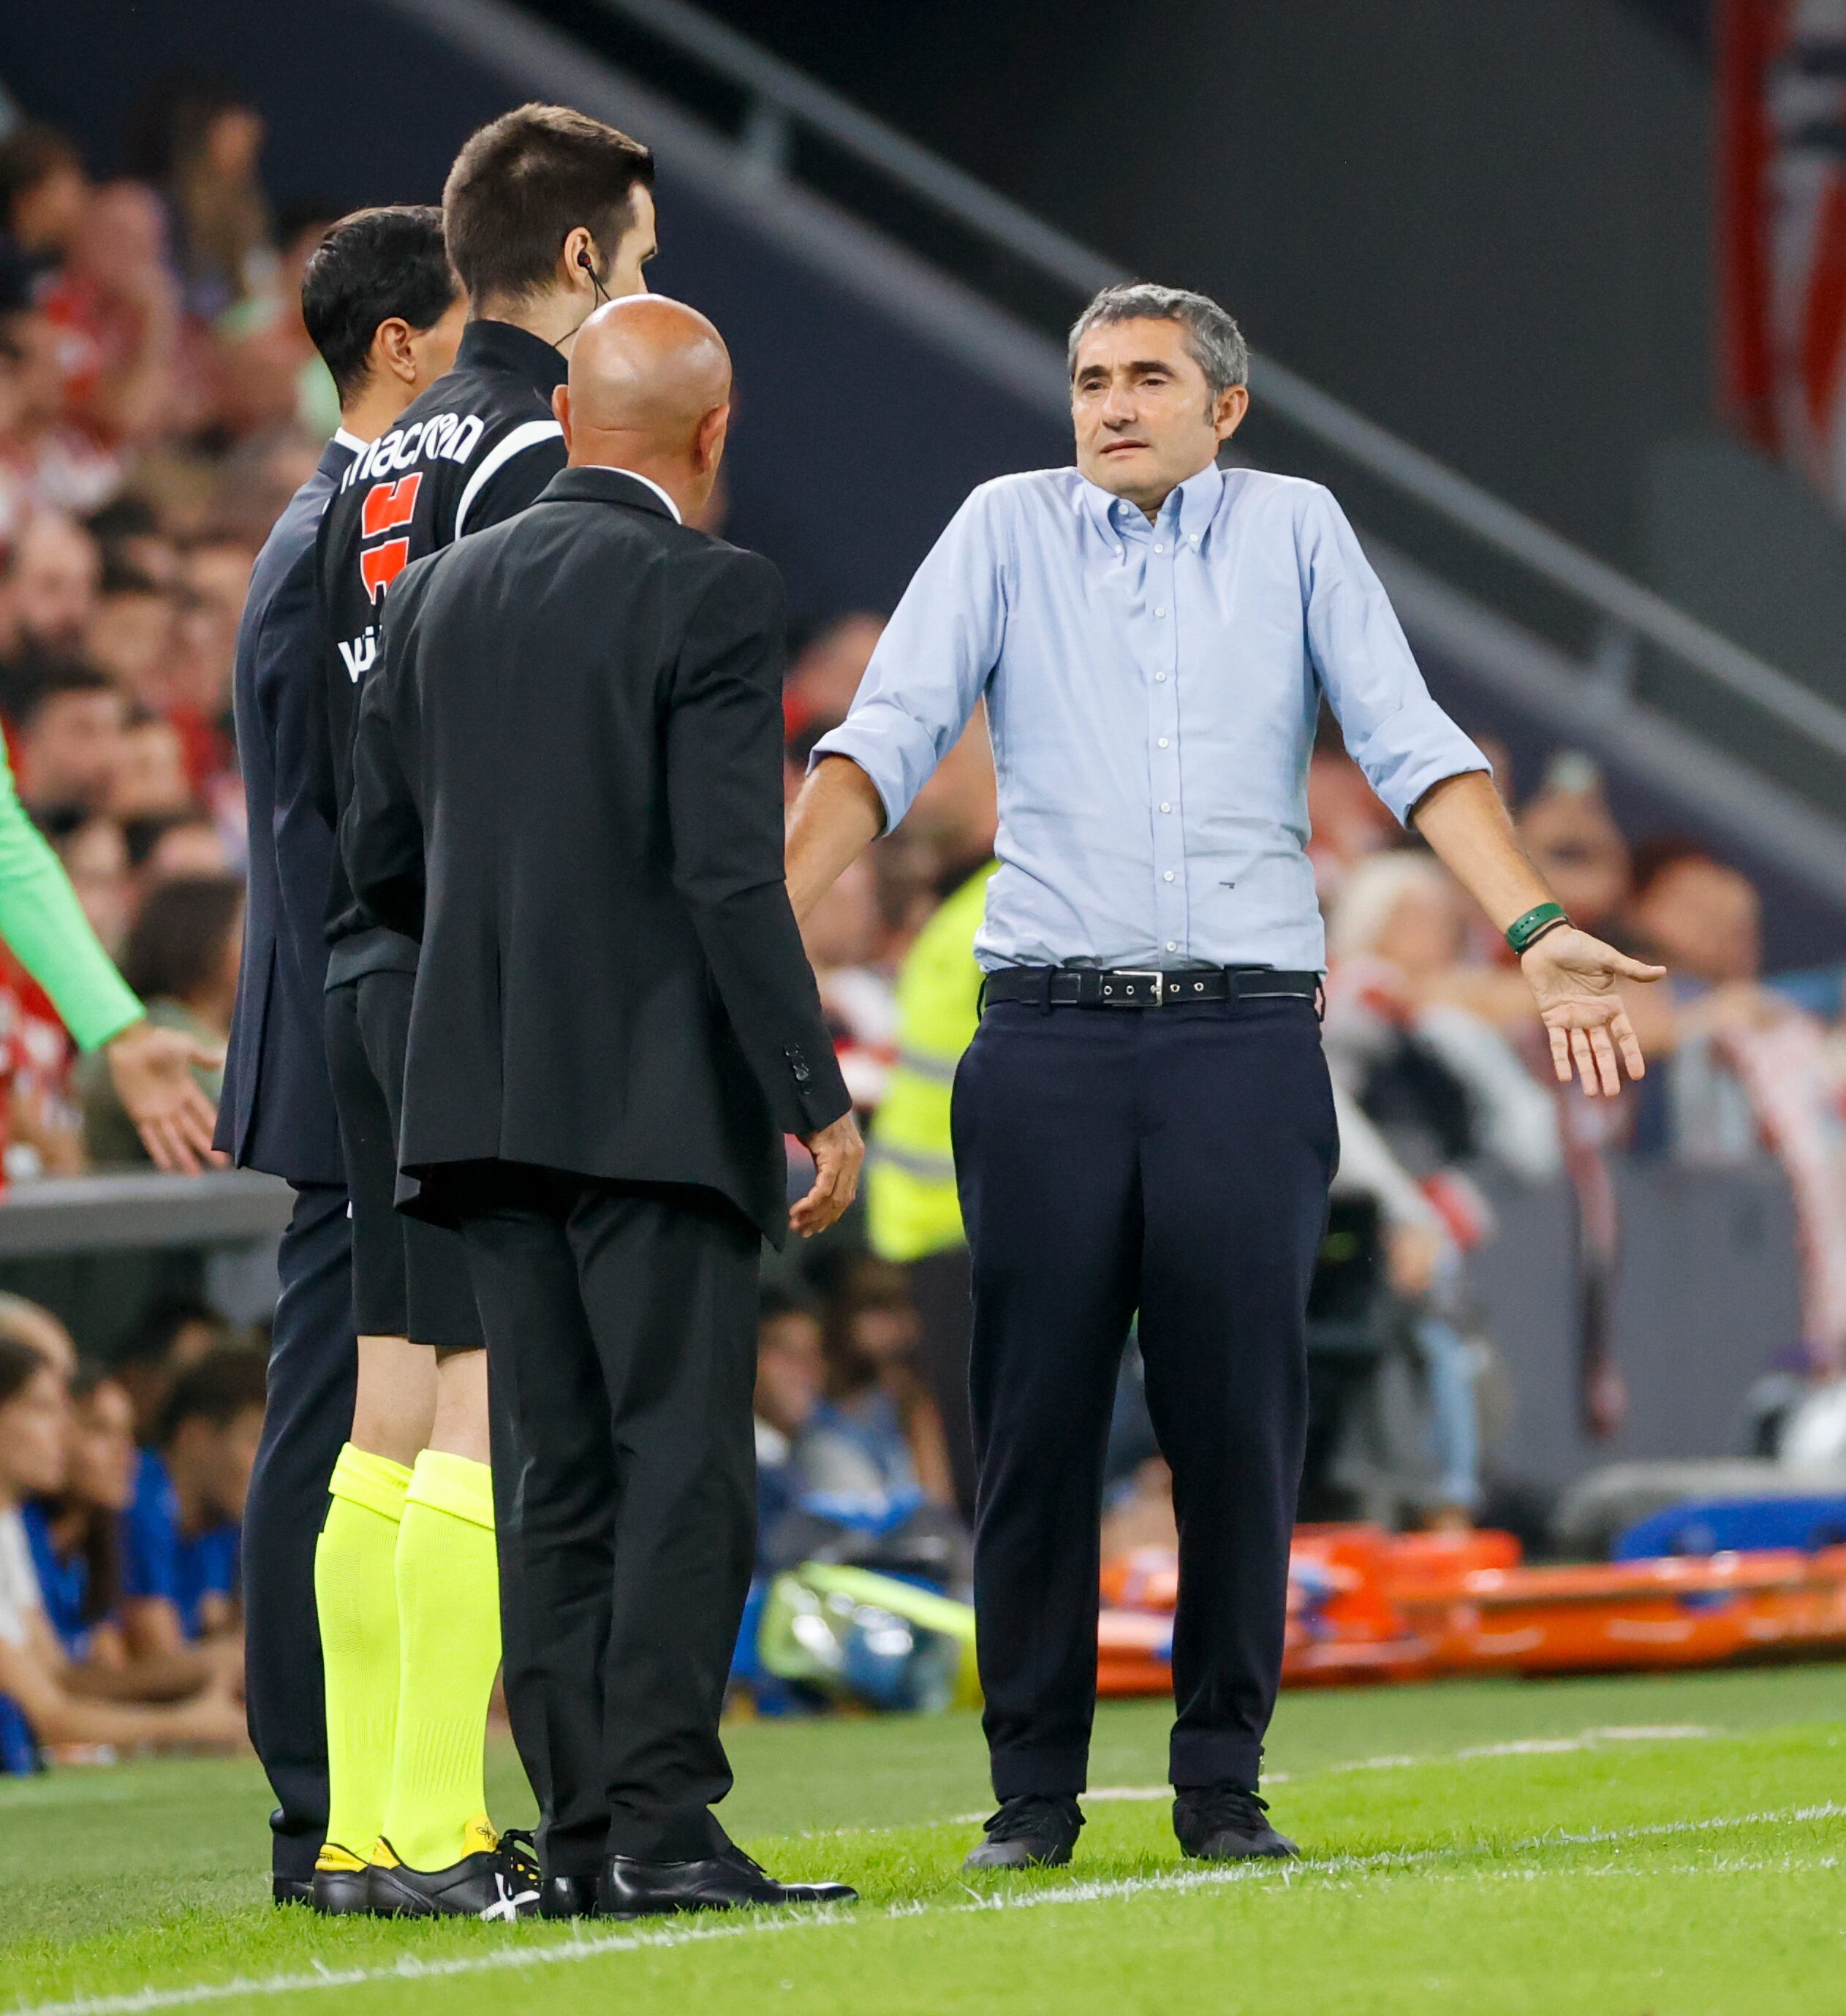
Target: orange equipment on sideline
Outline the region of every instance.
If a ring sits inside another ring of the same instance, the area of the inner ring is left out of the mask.
[[[1299,1528],[1291,1555],[1283,1685],[1347,1684],[1496,1672],[1538,1674],[1704,1665],[1774,1657],[1846,1656],[1846,1547],[1675,1557],[1605,1565],[1523,1568],[1517,1541],[1503,1532],[1396,1535],[1367,1525]],[[1105,1696],[1167,1692],[1177,1562],[1170,1548],[1142,1548],[1104,1566],[1098,1687]]]

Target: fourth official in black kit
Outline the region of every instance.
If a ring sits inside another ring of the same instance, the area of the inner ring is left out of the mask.
[[[685,524],[710,493],[729,419],[730,362],[712,325],[680,304],[645,297],[612,302],[584,326],[557,407],[572,465],[520,517],[408,569],[392,590],[380,661],[365,684],[342,848],[358,898],[420,946],[405,1071],[402,1201],[461,1230],[481,1316],[496,1404],[511,1420],[495,1450],[509,1706],[522,1757],[541,1801],[544,1910],[618,1915],[850,1899],[842,1885],[778,1884],[734,1849],[711,1809],[731,1784],[717,1725],[752,1561],[754,1331],[761,1240],[823,1229],[851,1201],[862,1150],[783,883],[781,768],[781,592],[773,567]],[[789,1211],[783,1133],[800,1135],[816,1155],[814,1187]]]

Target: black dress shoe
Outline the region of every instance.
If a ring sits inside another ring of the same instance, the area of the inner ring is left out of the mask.
[[[986,1838],[966,1856],[964,1867],[971,1870],[1009,1869],[1036,1867],[1062,1867],[1069,1863],[1084,1818],[1074,1797],[1023,1795],[1005,1801],[986,1823]]]
[[[541,1883],[538,1914],[546,1919],[568,1919],[593,1916],[596,1913],[598,1875],[594,1870],[583,1874],[554,1874],[546,1876]]]
[[[1174,1831],[1185,1856],[1214,1861],[1297,1857],[1298,1847],[1268,1824],[1267,1803],[1253,1791],[1234,1784],[1223,1784],[1178,1791],[1173,1809]]]
[[[416,1870],[395,1859],[375,1863],[370,1870],[367,1902],[374,1914],[388,1917],[463,1916],[489,1921],[509,1921],[533,1915],[540,1899],[539,1868],[529,1835],[516,1830],[498,1836],[494,1845],[470,1853],[446,1868],[434,1871]],[[389,1843],[380,1841],[380,1853],[389,1853]]]
[[[598,1881],[597,1915],[623,1919],[683,1912],[799,1905],[843,1904],[857,1902],[856,1891],[838,1883],[782,1883],[771,1878],[741,1851],[732,1847],[713,1857],[686,1862],[647,1862],[618,1856],[605,1860]]]

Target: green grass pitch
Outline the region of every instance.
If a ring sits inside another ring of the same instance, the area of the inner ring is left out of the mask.
[[[741,1725],[730,1735],[739,1786],[725,1811],[733,1831],[777,1873],[849,1879],[865,1896],[853,1911],[741,1915],[653,1926],[380,1925],[271,1908],[264,1879],[265,1791],[253,1765],[165,1762],[0,1783],[0,2011],[309,2011],[463,2016],[490,2011],[888,2012],[1298,2012],[1323,2015],[1723,2016],[1723,2012],[1846,2012],[1846,1672],[1813,1668],[1608,1681],[1470,1684],[1285,1697],[1269,1751],[1274,1816],[1304,1848],[1303,1863],[1218,1872],[1179,1861],[1160,1787],[1167,1716],[1159,1703],[1106,1706],[1099,1719],[1088,1824],[1069,1870],[968,1881],[957,1867],[986,1802],[978,1728],[971,1717]],[[496,1745],[494,1791],[503,1823],[527,1816],[515,1759]]]

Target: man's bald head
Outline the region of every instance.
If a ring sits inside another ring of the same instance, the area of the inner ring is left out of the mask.
[[[615,299],[598,309],[582,325],[571,349],[568,386],[553,396],[572,465],[622,467],[648,476],[669,491],[687,515],[696,511],[709,491],[723,448],[730,401],[732,364],[723,339],[708,319],[694,308],[663,296],[650,294]]]

